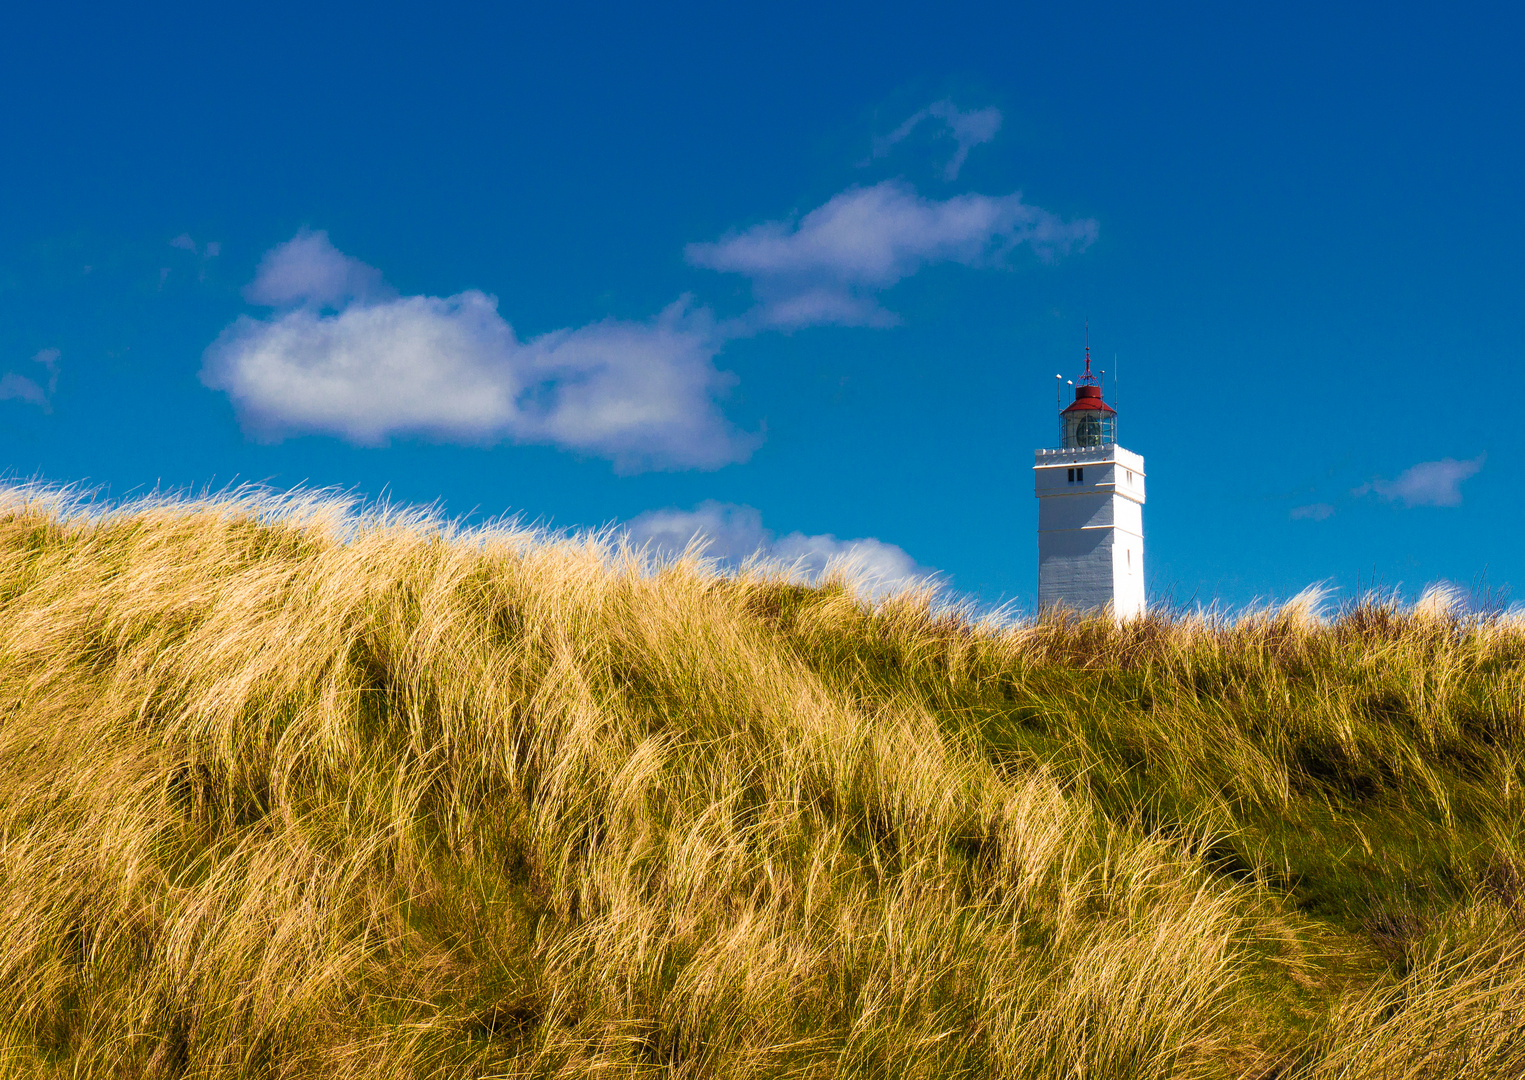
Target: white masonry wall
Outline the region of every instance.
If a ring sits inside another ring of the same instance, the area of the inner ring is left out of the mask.
[[[1039,609],[1063,606],[1081,611],[1110,610],[1121,620],[1146,613],[1142,516],[1145,493],[1144,458],[1113,444],[1094,448],[1035,451],[1035,492],[1039,500]],[[1068,481],[1068,469],[1084,469],[1082,481]]]

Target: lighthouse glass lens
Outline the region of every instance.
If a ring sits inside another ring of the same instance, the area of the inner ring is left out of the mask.
[[[1101,426],[1098,420],[1093,417],[1084,417],[1076,426],[1076,442],[1079,447],[1093,447],[1101,445]]]

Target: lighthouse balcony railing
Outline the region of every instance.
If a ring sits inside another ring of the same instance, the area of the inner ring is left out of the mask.
[[[1143,460],[1141,456],[1113,442],[1102,446],[1088,447],[1062,447],[1038,448],[1035,452],[1035,464],[1039,466],[1103,463],[1111,460],[1139,472],[1143,472]]]

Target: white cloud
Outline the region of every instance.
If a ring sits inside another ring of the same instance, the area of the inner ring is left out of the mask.
[[[875,295],[930,264],[948,262],[969,266],[998,266],[1013,249],[1026,245],[1045,262],[1087,246],[1096,238],[1097,222],[1087,219],[1067,221],[1046,210],[1024,203],[1019,193],[996,197],[968,193],[945,200],[924,199],[903,181],[889,180],[867,188],[850,187],[796,221],[769,221],[714,242],[689,244],[685,253],[691,265],[750,276],[761,310],[754,316],[767,326],[790,328],[814,324],[883,325],[897,320],[877,303]]]
[[[702,542],[705,554],[731,565],[738,565],[762,551],[771,539],[771,534],[763,528],[760,512],[752,507],[707,500],[691,511],[672,509],[645,512],[629,522],[624,529],[637,545],[648,545],[653,552],[661,556],[679,555],[695,540]]]
[[[56,348],[41,349],[31,357],[32,361],[43,365],[48,374],[46,389],[35,380],[24,375],[9,371],[0,376],[0,400],[20,400],[39,407],[45,412],[52,412],[51,399],[57,388],[58,376],[58,361],[62,352]]]
[[[188,233],[183,233],[169,240],[169,246],[195,253],[197,250],[197,246],[192,237]]]
[[[714,468],[749,457],[761,438],[735,430],[716,404],[736,381],[713,363],[728,340],[758,331],[826,324],[880,326],[899,321],[878,304],[877,294],[934,262],[996,267],[1020,245],[1046,260],[1087,246],[1097,234],[1094,220],[1069,221],[1023,202],[1019,193],[998,197],[969,194],[943,200],[926,200],[901,181],[889,181],[867,188],[849,188],[796,221],[767,222],[715,242],[688,245],[691,264],[750,276],[758,303],[748,315],[722,323],[686,295],[647,321],[606,320],[521,341],[499,313],[496,298],[475,289],[444,297],[397,295],[377,269],[336,249],[324,231],[303,230],[265,254],[243,296],[274,311],[263,318],[241,316],[206,350],[201,376],[205,385],[228,393],[247,431],[270,441],[292,434],[331,434],[362,445],[379,445],[402,433],[485,445],[501,440],[545,444],[611,458],[622,472],[648,468]]]
[[[1358,496],[1374,493],[1386,501],[1401,501],[1405,507],[1427,506],[1448,507],[1460,505],[1463,499],[1459,484],[1474,475],[1483,467],[1487,456],[1485,452],[1474,459],[1459,461],[1448,457],[1437,461],[1419,463],[1402,472],[1395,480],[1389,481],[1379,477],[1354,489],[1352,493]]]
[[[921,123],[929,118],[942,121],[943,129],[941,133],[954,139],[957,147],[953,156],[945,165],[943,175],[948,182],[956,179],[973,146],[993,141],[1001,126],[1003,116],[998,108],[990,107],[974,110],[960,110],[949,99],[943,99],[915,113],[888,136],[874,139],[872,158],[883,158],[894,146],[910,136]]]
[[[393,435],[408,434],[485,444],[503,439],[552,445],[612,458],[621,469],[715,467],[747,457],[758,440],[735,431],[714,403],[735,380],[712,365],[724,340],[709,312],[681,299],[647,322],[606,321],[521,341],[497,311],[497,299],[474,289],[447,297],[397,296],[384,285],[379,271],[337,251],[322,232],[304,232],[265,255],[247,297],[280,310],[263,320],[242,316],[206,350],[202,382],[229,394],[247,428],[267,440],[300,433],[330,433],[363,445],[380,445]]]
[[[900,547],[871,537],[839,540],[832,534],[807,534],[792,532],[775,539],[770,552],[771,556],[787,564],[799,566],[807,575],[818,575],[839,565],[877,592],[889,592],[927,577],[932,572],[917,565],[914,559]]]
[[[882,595],[926,578],[933,572],[920,566],[902,549],[874,538],[840,540],[832,534],[808,535],[797,531],[778,537],[763,526],[760,513],[755,508],[708,500],[689,511],[673,509],[645,512],[623,526],[632,542],[666,558],[680,554],[694,544],[729,568],[735,568],[755,557],[784,564],[806,579],[815,579],[829,570],[844,569],[873,595]]]
[[[1295,520],[1304,520],[1323,521],[1334,515],[1336,508],[1330,503],[1314,503],[1293,508],[1290,512],[1290,517]]]

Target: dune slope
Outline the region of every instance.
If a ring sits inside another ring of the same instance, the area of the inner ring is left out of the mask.
[[[1296,604],[1223,624],[1170,616],[1128,625],[1065,618],[1001,628],[937,609],[925,592],[868,605],[842,579],[807,587],[766,571],[729,578],[693,561],[654,568],[606,544],[505,529],[460,533],[418,514],[352,518],[340,504],[248,498],[157,503],[92,517],[55,496],[0,492],[0,1010],[0,1067],[13,1076],[289,1077],[590,1075],[1396,1078],[1525,1075],[1524,626],[1370,602],[1323,621]]]

